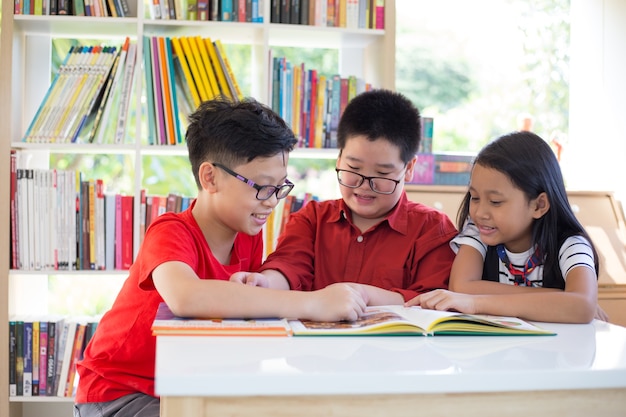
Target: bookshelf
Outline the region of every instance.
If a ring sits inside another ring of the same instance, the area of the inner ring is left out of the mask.
[[[116,40],[118,44],[127,36],[137,43],[137,56],[142,57],[142,42],[137,42],[145,36],[199,36],[220,39],[222,43],[251,45],[250,67],[252,76],[250,91],[244,92],[265,103],[269,102],[267,87],[269,78],[269,51],[275,46],[334,48],[339,49],[339,72],[342,76],[353,75],[363,78],[377,87],[395,89],[395,0],[385,0],[385,29],[350,29],[331,27],[270,23],[270,0],[263,1],[264,23],[248,23],[212,21],[152,20],[144,2],[137,0],[129,0],[130,12],[128,17],[121,18],[101,17],[13,15],[13,2],[4,0],[2,4],[0,43],[0,161],[0,216],[9,220],[10,149],[20,149],[40,155],[44,161],[51,154],[71,154],[76,153],[130,155],[135,167],[131,178],[136,197],[142,187],[141,158],[157,155],[186,155],[184,147],[153,147],[139,143],[120,145],[71,145],[26,144],[20,141],[49,87],[51,68],[51,39],[55,37],[105,39]],[[71,414],[72,399],[55,397],[10,397],[7,379],[9,356],[7,343],[1,343],[0,351],[0,415],[9,417],[45,415],[51,416]],[[0,243],[0,334],[8,335],[8,318],[17,303],[24,303],[24,285],[15,285],[17,278],[24,276],[45,296],[50,271],[19,273],[10,270],[10,241],[6,237]],[[139,58],[135,72],[133,108],[142,109],[143,72]],[[294,157],[320,157],[320,151],[298,150]],[[143,128],[140,117],[129,129],[135,129],[135,137],[141,138]],[[125,272],[87,272],[94,275],[112,274],[123,280]],[[1,223],[3,237],[10,235],[10,226],[7,220]],[[134,224],[134,253],[138,248],[138,224]],[[84,271],[58,272],[54,274],[67,275],[70,279]],[[134,217],[139,217],[139,202],[135,198]],[[336,153],[321,151],[321,158],[327,158]]]

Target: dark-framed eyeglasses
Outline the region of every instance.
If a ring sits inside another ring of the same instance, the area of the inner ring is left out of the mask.
[[[369,177],[350,171],[336,168],[337,177],[340,184],[349,188],[357,188],[361,186],[365,180],[367,180],[372,190],[377,193],[382,194],[391,194],[395,191],[397,186],[401,181],[382,177]]]
[[[279,186],[267,185],[259,185],[254,182],[230,169],[222,164],[213,162],[213,165],[220,168],[232,176],[252,187],[257,190],[256,198],[261,201],[269,199],[272,195],[276,195],[277,199],[284,199],[291,191],[294,187],[294,184],[288,180],[286,180],[285,184]]]

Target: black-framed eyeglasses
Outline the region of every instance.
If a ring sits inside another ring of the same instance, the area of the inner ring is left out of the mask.
[[[288,180],[286,180],[285,184],[279,186],[267,185],[259,185],[254,182],[230,169],[222,164],[213,162],[213,165],[220,168],[232,176],[252,187],[257,190],[256,198],[263,201],[269,199],[272,195],[276,195],[277,199],[284,199],[291,191],[294,187],[294,184]]]
[[[391,194],[395,191],[397,186],[401,181],[382,177],[369,177],[350,171],[336,168],[337,177],[340,184],[349,188],[357,188],[361,186],[365,180],[367,180],[372,190],[377,193],[382,194]]]

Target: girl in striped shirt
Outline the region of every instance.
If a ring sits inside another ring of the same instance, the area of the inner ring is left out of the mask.
[[[575,323],[589,323],[594,317],[606,319],[605,313],[597,305],[598,256],[591,239],[575,216],[568,200],[560,167],[554,152],[544,140],[531,132],[521,131],[505,135],[486,145],[474,160],[469,187],[458,213],[458,225],[460,232],[450,243],[456,255],[451,272],[449,290],[435,290],[418,296],[409,301],[406,305],[420,305],[424,308],[459,311],[465,313],[513,316],[536,321]]]

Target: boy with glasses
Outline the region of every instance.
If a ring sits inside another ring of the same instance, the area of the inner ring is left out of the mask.
[[[292,215],[278,241],[276,250],[270,254],[258,273],[235,273],[230,280],[271,288],[288,288],[300,290],[317,290],[339,282],[349,282],[354,288],[366,291],[369,305],[402,304],[419,294],[439,288],[446,288],[454,255],[448,243],[457,233],[455,226],[445,214],[420,204],[408,201],[404,188],[405,182],[412,179],[421,132],[421,121],[418,109],[401,94],[385,90],[373,90],[359,95],[348,104],[339,123],[338,132],[339,155],[336,170],[342,198],[323,202],[310,202]]]
[[[343,283],[310,293],[244,286],[228,281],[232,273],[242,270],[257,270],[262,262],[263,243],[260,231],[279,200],[287,196],[294,186],[286,178],[288,156],[296,141],[293,133],[281,118],[270,109],[252,100],[233,103],[223,99],[203,103],[190,118],[186,139],[191,166],[198,189],[197,197],[188,210],[181,213],[165,213],[151,223],[129,274],[112,307],[103,317],[77,368],[80,376],[74,410],[76,417],[112,416],[159,417],[159,401],[154,392],[154,370],[156,342],[150,329],[159,304],[164,301],[177,316],[208,318],[296,317],[318,320],[356,319],[363,311],[367,302],[365,292]]]

